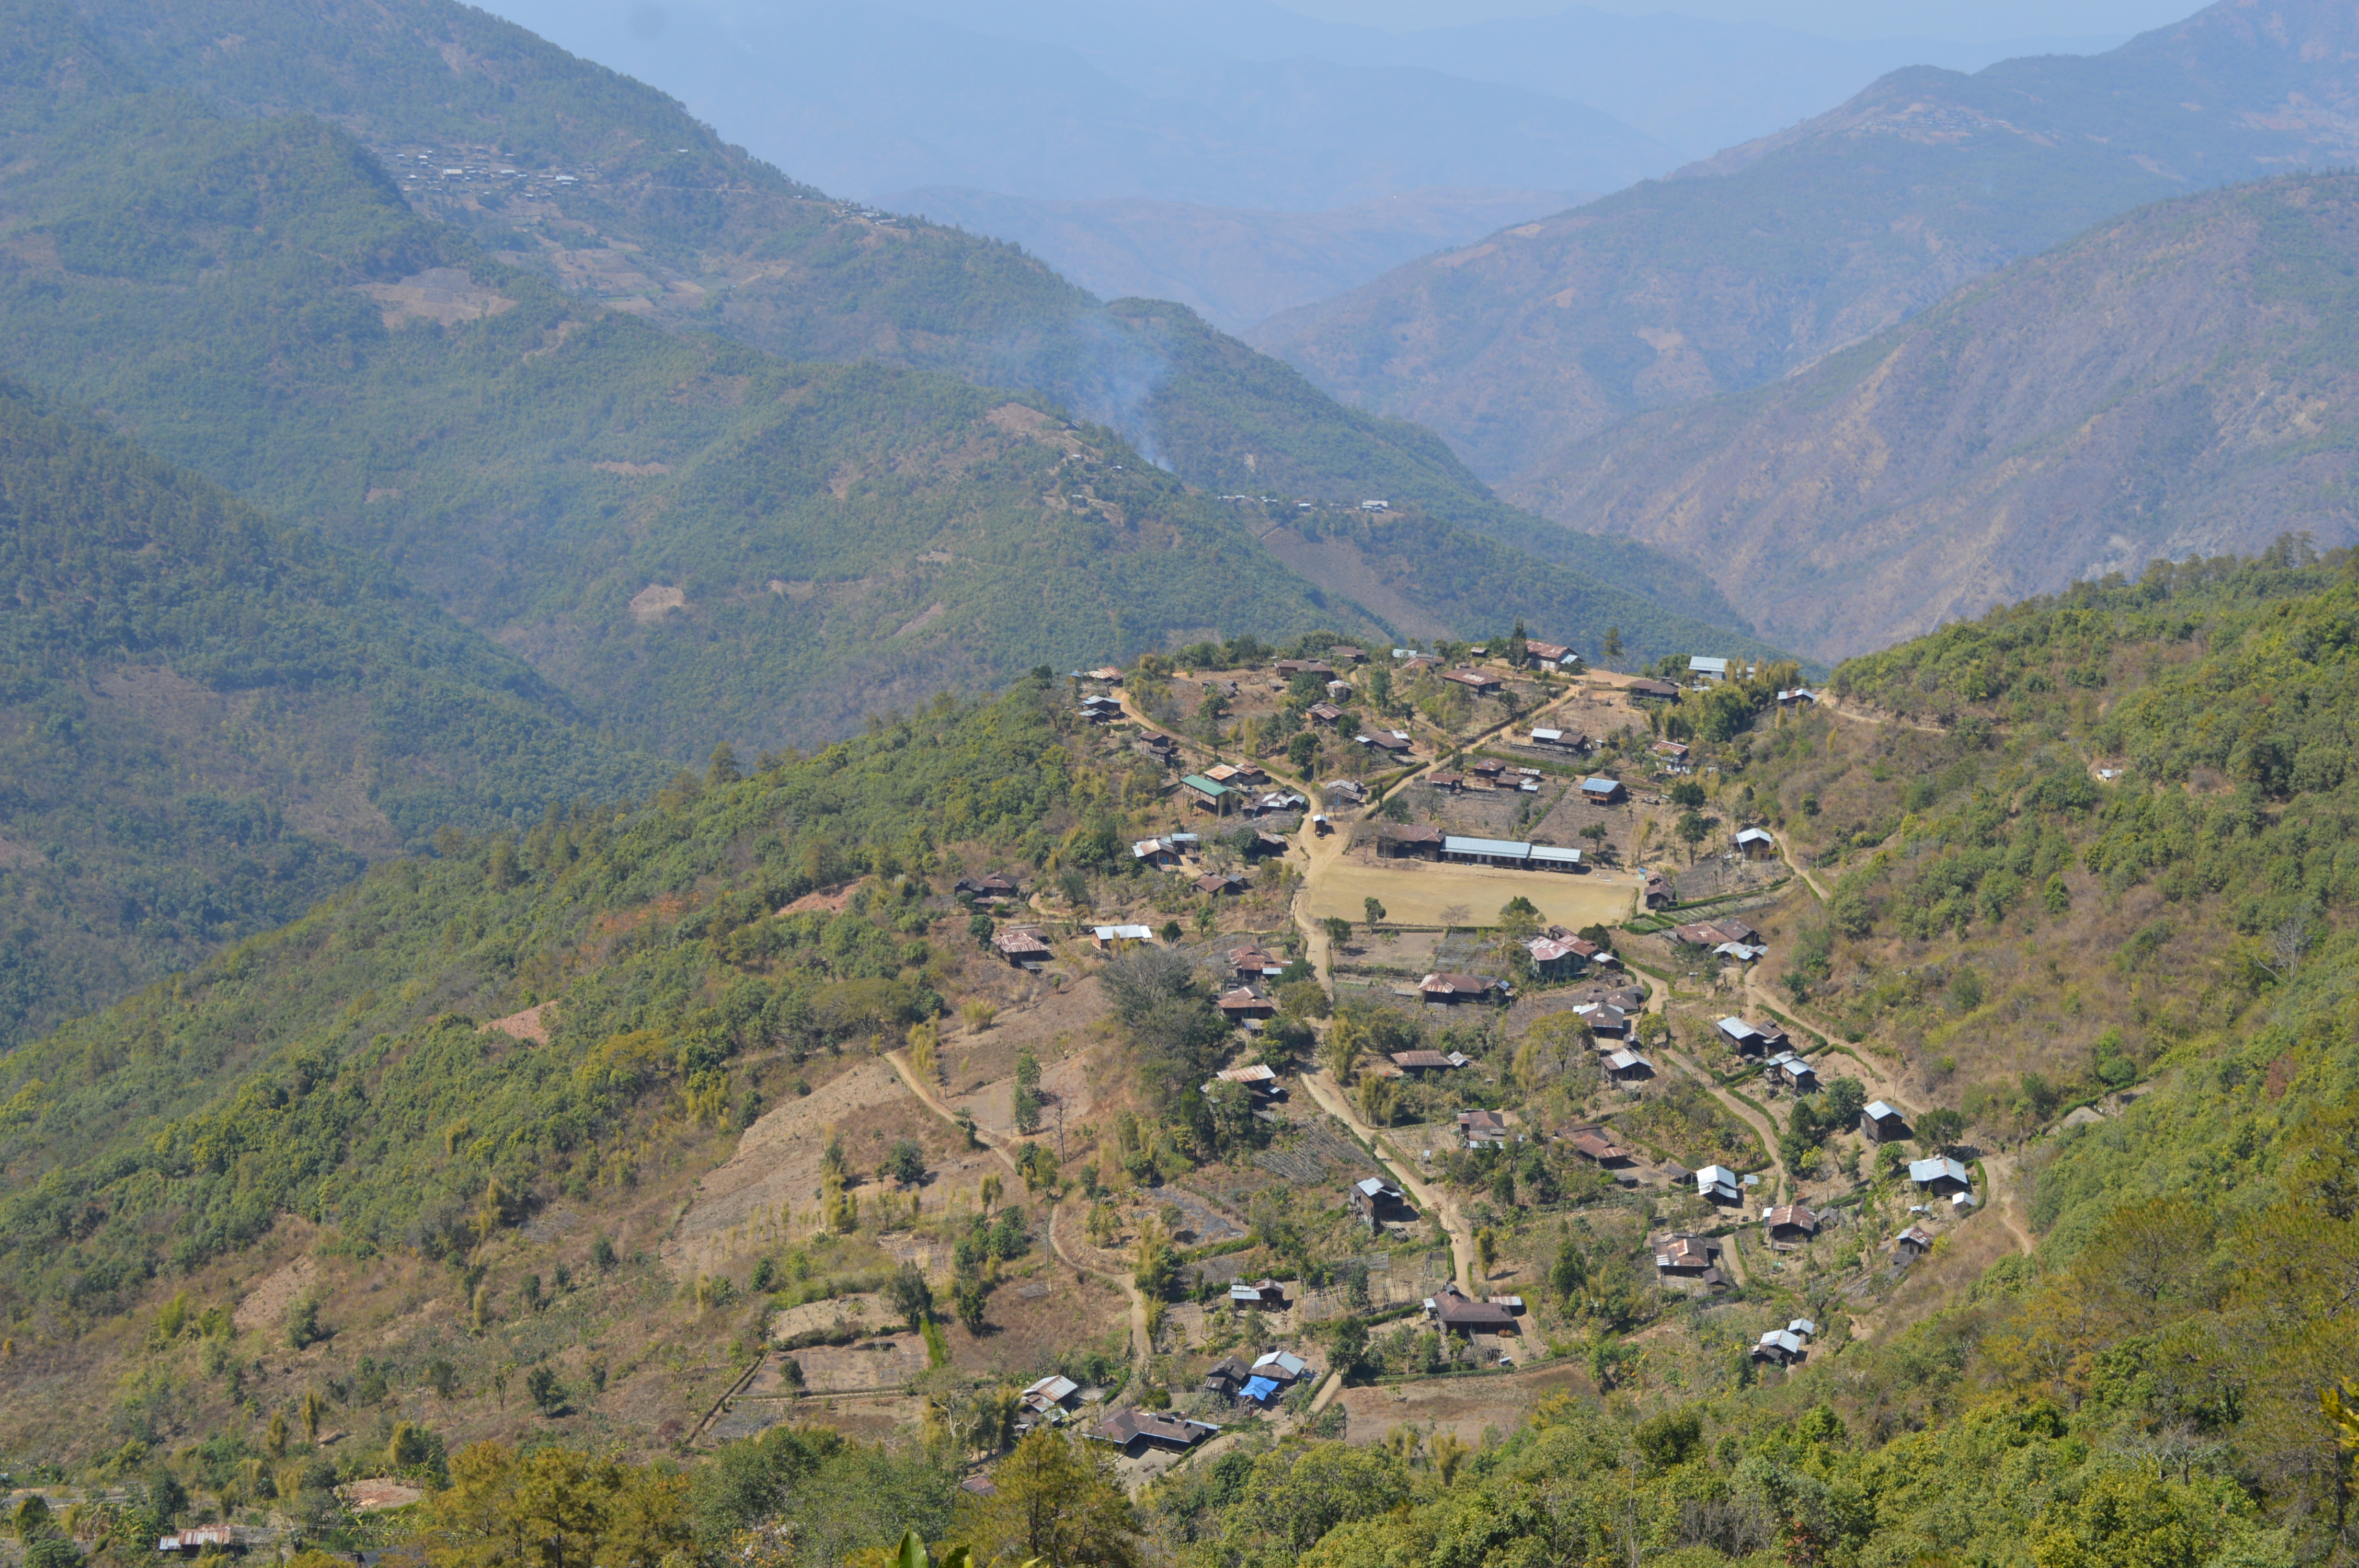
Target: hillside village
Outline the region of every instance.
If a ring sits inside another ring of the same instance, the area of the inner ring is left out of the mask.
[[[2343,546],[2359,177],[2339,174],[2350,7],[2217,5],[2111,51],[1890,74],[1828,116],[1606,196],[1489,192],[1562,215],[1412,247],[1421,260],[1255,330],[1288,363],[1164,298],[1101,299],[1008,239],[799,183],[647,85],[472,5],[5,0],[13,61],[0,90],[0,1568],[2342,1568],[2359,1544],[2359,554]],[[984,92],[1064,114],[1116,50],[1190,93],[1212,55],[1149,46],[1144,21],[1051,42],[857,5],[794,17],[796,59],[910,60],[875,28],[970,40]],[[1222,97],[1299,157],[1304,106],[1376,79],[1310,56],[1241,65]],[[1451,49],[1603,22],[1574,15],[1428,32],[1437,64],[1384,77],[1434,113]],[[651,62],[714,47],[703,18],[638,5],[621,22]],[[1172,41],[1270,29],[1270,11],[1146,7]],[[1443,117],[1530,136],[1530,95],[1493,81]],[[1139,234],[1275,229],[1178,200]],[[1136,138],[1103,103],[1064,133],[1092,158]],[[1360,202],[1397,224],[1449,191]]]
[[[1758,1379],[1875,1328],[1878,1310],[1991,1195],[1951,1119],[1925,1119],[1888,1069],[1804,1023],[1758,977],[1789,935],[1795,871],[1711,717],[1739,702],[1774,727],[1823,701],[1792,676],[1698,657],[1646,676],[1598,670],[1520,630],[1489,643],[1368,651],[1321,635],[1283,653],[1245,639],[1057,677],[1073,744],[1144,838],[968,869],[896,922],[939,946],[932,982],[958,1011],[877,1042],[883,1058],[748,1069],[747,1105],[788,1097],[746,1123],[734,1155],[689,1183],[676,1224],[612,1213],[599,1238],[713,1303],[768,1302],[705,1372],[647,1383],[666,1335],[552,1357],[559,1387],[525,1430],[654,1431],[697,1450],[814,1418],[878,1434],[934,1416],[973,1421],[1009,1388],[1008,1431],[1063,1426],[1107,1445],[1136,1486],[1188,1454],[1420,1422],[1472,1443],[1549,1387],[1611,1388],[1639,1346],[1721,1378],[1733,1343]],[[1229,1040],[1178,1119],[1159,1125],[1104,1070],[1133,988],[1200,984]],[[300,1299],[332,1321],[365,1312],[334,1266],[299,1254],[243,1295],[235,1318],[265,1333]],[[245,1381],[249,1399],[353,1378],[342,1334]],[[780,925],[838,920],[909,895],[868,878],[810,892],[776,911]],[[526,1288],[560,1316],[596,1271],[551,1261]],[[487,1026],[530,1045],[553,1024],[546,1003]],[[578,1250],[579,1233],[523,1234],[519,1259]],[[277,1515],[226,1487],[219,1508],[262,1529]],[[400,1498],[397,1477],[358,1476],[343,1496]],[[444,1338],[460,1385],[489,1376]],[[377,1424],[418,1403],[387,1394]]]
[[[1629,672],[1589,666],[1516,630],[1473,644],[1368,650],[1321,633],[1279,648],[1244,638],[1031,679],[993,705],[939,704],[810,758],[717,756],[630,817],[557,813],[522,841],[456,839],[375,876],[303,934],[254,949],[299,1012],[329,1006],[389,1025],[357,1060],[396,1106],[436,1085],[429,1138],[380,1179],[355,1168],[335,1206],[304,1203],[248,1247],[187,1251],[169,1292],[84,1265],[16,1307],[11,1416],[51,1467],[17,1479],[103,1547],[176,1433],[227,1434],[171,1451],[180,1553],[405,1541],[466,1444],[565,1444],[723,1465],[827,1432],[889,1456],[914,1433],[977,1510],[1042,1434],[1106,1457],[1108,1483],[1158,1510],[1217,1476],[1335,1448],[1445,1477],[1572,1400],[1643,1422],[1686,1399],[1824,1401],[1820,1368],[1868,1380],[1846,1419],[1886,1444],[1931,1408],[1914,1357],[2056,1223],[2060,1173],[2138,1121],[2154,1041],[2114,1033],[2084,1077],[2022,1069],[2001,1014],[2039,1027],[2020,999],[2061,989],[2068,1011],[2165,971],[2032,969],[2016,945],[2047,926],[2136,952],[2135,920],[2049,838],[2129,771],[2035,760],[2023,825],[1990,858],[1970,948],[1911,935],[1938,893],[1891,881],[1894,835],[1990,821],[1980,716],[1930,722],[1892,670],[1852,665],[1822,690],[1784,667],[1686,655]],[[245,1016],[230,964],[13,1059],[15,1103],[35,1103],[118,1038],[204,1040]],[[490,1166],[487,1197],[409,1209],[434,1175]],[[151,1151],[279,1133],[177,1119]],[[2069,1321],[2028,1304],[1985,1331],[2039,1345]],[[2322,592],[2330,568],[2252,567],[2280,592]],[[567,943],[506,968],[520,916]],[[121,1070],[169,1094],[163,1060],[144,1044]],[[637,1107],[570,1150],[549,1129]],[[821,816],[762,849],[763,824],[826,802]],[[128,1390],[88,1371],[135,1353],[148,1370]],[[531,1096],[595,1094],[553,1121]],[[321,943],[345,968],[287,967]],[[136,1186],[84,1188],[136,1213]]]

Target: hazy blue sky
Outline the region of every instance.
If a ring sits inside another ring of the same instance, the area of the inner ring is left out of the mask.
[[[1970,40],[2038,36],[2125,37],[2180,18],[2200,7],[2187,0],[1978,0],[1970,5],[1952,0],[1682,0],[1673,5],[1647,4],[1636,0],[1590,0],[1597,8],[1628,14],[1677,13],[1720,20],[1750,20],[1833,37],[1855,38],[1918,36]],[[1291,9],[1329,19],[1356,21],[1391,27],[1440,26],[1494,17],[1550,15],[1564,8],[1563,0],[1287,0]]]
[[[1350,288],[1400,263],[1672,170],[1832,109],[1888,71],[1919,65],[1972,72],[2015,54],[2096,53],[2197,10],[2191,0],[480,0],[561,45],[673,93],[724,136],[820,189],[1014,241],[1105,297],[1135,294],[1176,299],[1232,329]]]

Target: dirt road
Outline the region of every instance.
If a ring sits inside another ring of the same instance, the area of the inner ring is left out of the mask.
[[[1473,1292],[1476,1257],[1471,1229],[1455,1205],[1439,1191],[1427,1185],[1398,1153],[1357,1115],[1331,1076],[1324,1069],[1303,1075],[1301,1081],[1322,1109],[1346,1126],[1375,1152],[1376,1159],[1393,1176],[1402,1191],[1417,1202],[1422,1213],[1439,1216],[1451,1240],[1454,1275],[1462,1288]]]
[[[1793,857],[1782,835],[1777,841],[1781,860],[1798,876],[1822,904],[1828,901],[1829,896],[1826,891],[1814,876]]]
[[[1683,1053],[1665,1046],[1658,1054],[1681,1072],[1703,1085],[1721,1105],[1751,1127],[1762,1140],[1766,1152],[1777,1183],[1777,1195],[1782,1197],[1791,1190],[1791,1179],[1780,1158],[1777,1132],[1770,1119],[1719,1084],[1711,1073]],[[1659,1015],[1667,1014],[1669,988],[1655,977],[1635,969],[1631,972],[1645,982],[1648,994],[1645,1011]]]

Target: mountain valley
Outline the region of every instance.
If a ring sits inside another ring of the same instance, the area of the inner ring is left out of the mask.
[[[2340,107],[2352,102],[2354,45],[2348,11],[2320,0],[2258,12],[2235,3],[2219,4],[2100,56],[2010,59],[1969,76],[1919,67],[1886,75],[1837,109],[1662,178],[1404,267],[1346,295],[1265,321],[1250,336],[1347,402],[1431,426],[1484,477],[1530,503],[1522,478],[1630,414],[1767,384],[1933,304],[1962,284],[2133,207],[2212,185],[2347,162],[2354,150]],[[1588,520],[1558,511],[1557,521],[1585,529]]]
[[[1974,284],[1908,321],[1766,388],[1640,416],[1556,455],[1524,476],[1517,492],[1537,507],[1718,563],[1721,587],[1772,639],[1832,660],[1866,653],[1947,621],[2161,559],[2254,552],[2289,530],[2337,546],[2359,538],[2351,506],[2354,351],[2349,257],[2359,240],[2359,186],[2343,174],[2290,177],[2147,207]]]

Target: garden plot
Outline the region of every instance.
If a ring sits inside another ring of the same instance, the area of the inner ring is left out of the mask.
[[[1329,1265],[1331,1274],[1338,1277],[1339,1283],[1303,1292],[1295,1310],[1299,1323],[1314,1325],[1353,1314],[1377,1311],[1406,1303],[1420,1302],[1430,1296],[1452,1277],[1452,1257],[1447,1247],[1405,1255],[1380,1252]],[[1340,1277],[1354,1264],[1365,1270],[1365,1301],[1356,1302]]]
[[[1372,1173],[1382,1173],[1382,1167],[1365,1150],[1322,1119],[1293,1124],[1279,1144],[1255,1152],[1252,1162],[1290,1182],[1308,1186],[1342,1184]]]

